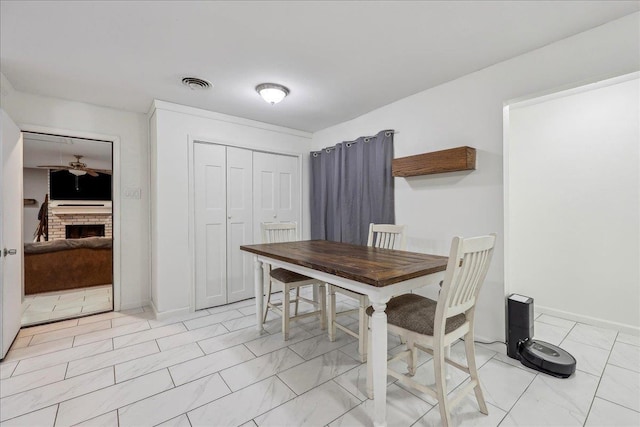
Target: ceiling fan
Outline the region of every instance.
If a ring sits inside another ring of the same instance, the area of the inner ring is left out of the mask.
[[[54,171],[67,170],[72,174],[76,176],[81,176],[87,174],[94,177],[97,177],[99,173],[111,175],[112,171],[111,170],[101,169],[88,168],[86,164],[80,161],[85,156],[79,155],[73,155],[76,157],[76,161],[69,162],[69,166],[57,165],[42,165],[37,167],[49,169]]]

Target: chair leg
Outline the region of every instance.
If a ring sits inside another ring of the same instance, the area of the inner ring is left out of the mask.
[[[268,280],[268,284],[266,296],[266,301],[264,305],[264,312],[263,323],[266,323],[266,320],[268,312],[270,301],[272,286],[272,282],[269,278]]]
[[[326,295],[326,285],[323,283],[319,285],[319,294],[320,316],[320,326],[321,330],[325,330],[327,326]]]
[[[295,306],[294,315],[296,316],[298,315],[298,311],[300,294],[300,287],[297,287],[296,289]]]
[[[444,348],[440,345],[435,345],[433,351],[434,368],[437,398],[443,426],[446,427],[452,425],[449,410],[449,406],[448,402],[445,369],[445,353]]]
[[[368,353],[367,349],[368,335],[368,317],[366,314],[366,310],[368,303],[368,298],[364,295],[359,298],[359,322],[358,345],[358,349],[360,356],[361,362],[366,362]]]
[[[445,363],[444,365],[445,377],[447,381],[451,379],[451,372],[449,366]],[[444,356],[446,359],[450,359],[451,351],[451,346],[447,346],[446,348],[445,346]]]
[[[282,314],[282,328],[283,340],[287,341],[289,337],[289,327],[290,305],[290,290],[288,286],[284,284],[283,291]]]
[[[335,287],[329,283],[328,288],[329,293],[328,314],[328,337],[331,342],[335,341],[336,329],[335,323],[336,319],[336,302]]]
[[[414,376],[415,374],[417,362],[417,350],[414,343],[414,340],[410,339],[405,339],[407,347],[409,353],[407,356],[407,364],[408,372],[409,376]],[[403,335],[401,338],[405,338]]]
[[[464,339],[467,362],[469,369],[471,380],[478,382],[474,389],[475,394],[481,413],[488,415],[488,409],[485,402],[478,375],[475,354],[474,338],[472,333],[468,333]]]

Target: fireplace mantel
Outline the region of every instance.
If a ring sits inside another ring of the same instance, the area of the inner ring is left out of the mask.
[[[103,215],[112,213],[112,201],[83,201],[57,200],[55,201],[50,201],[49,204],[50,213],[57,216],[64,215]]]

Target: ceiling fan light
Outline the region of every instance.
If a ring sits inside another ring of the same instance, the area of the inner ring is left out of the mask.
[[[69,173],[70,173],[76,176],[82,176],[86,174],[87,172],[83,170],[73,169],[69,169]]]
[[[276,104],[282,101],[289,93],[289,89],[284,86],[278,84],[270,83],[264,83],[257,86],[256,90],[264,100],[272,105]]]

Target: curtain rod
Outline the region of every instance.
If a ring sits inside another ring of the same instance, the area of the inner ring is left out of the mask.
[[[323,151],[329,153],[330,151],[335,149],[335,146],[331,147],[325,147],[312,153],[313,157],[317,157],[317,155]],[[385,132],[385,136],[397,135],[401,132],[397,131],[390,129],[392,130],[386,130]],[[357,139],[353,141],[345,141],[344,144],[348,147],[349,147],[357,142]],[[373,137],[374,139],[375,135],[373,136],[368,136],[364,137],[364,142],[369,142]]]

